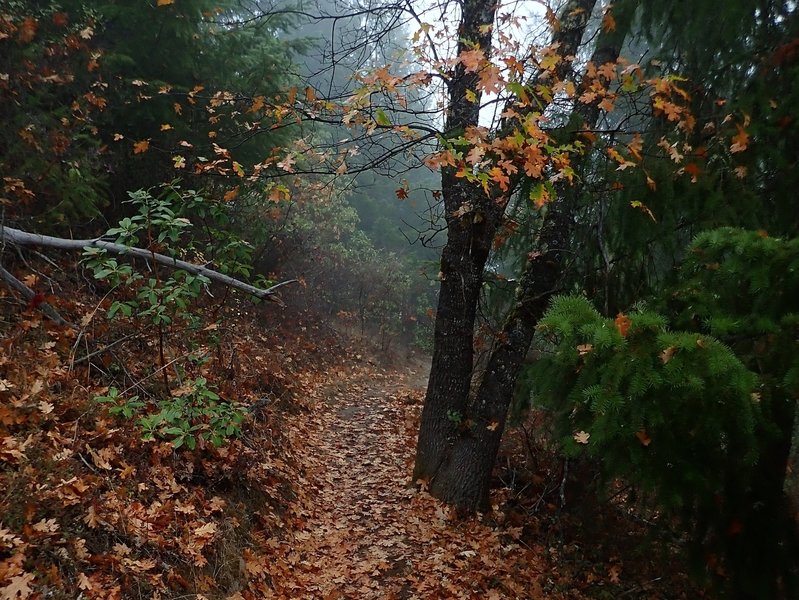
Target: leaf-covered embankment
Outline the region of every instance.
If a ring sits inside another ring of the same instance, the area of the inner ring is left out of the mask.
[[[160,401],[178,402],[190,396],[177,385],[168,392],[162,389],[158,341],[153,329],[132,320],[104,318],[112,300],[96,293],[73,265],[54,272],[46,263],[16,268],[14,273],[79,328],[62,327],[46,319],[31,302],[25,309],[11,291],[0,287],[0,552],[0,597],[26,598],[44,594],[54,598],[167,598],[195,592],[213,598],[268,589],[267,577],[258,577],[257,569],[293,518],[302,466],[294,459],[294,447],[303,437],[313,391],[323,385],[325,365],[352,354],[332,332],[306,314],[236,303],[218,305],[210,299],[199,323],[176,322],[168,328],[163,350],[171,381],[208,381],[221,399],[246,411],[240,432],[218,448],[201,437],[208,420],[200,414],[190,425],[198,425],[196,449],[175,448],[175,439],[142,440],[141,418],[158,414]],[[108,393],[109,384],[122,385],[118,403],[98,403],[95,399]],[[112,409],[135,411],[132,416]]]

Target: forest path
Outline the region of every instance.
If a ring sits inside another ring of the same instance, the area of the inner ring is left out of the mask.
[[[505,598],[544,598],[538,579],[543,571],[539,551],[522,546],[516,540],[522,531],[488,527],[476,520],[460,521],[432,497],[409,486],[416,432],[426,374],[415,368],[387,372],[370,366],[355,374],[341,374],[337,383],[327,385],[312,426],[308,428],[300,460],[306,470],[306,480],[300,483],[303,489],[297,503],[295,524],[270,570],[276,598],[362,599]]]

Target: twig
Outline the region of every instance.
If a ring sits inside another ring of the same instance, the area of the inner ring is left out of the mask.
[[[568,473],[569,464],[569,460],[567,457],[564,461],[563,475],[560,486],[559,491],[559,496],[561,503],[561,507],[565,507],[566,502],[565,497],[565,489]]]
[[[36,297],[36,292],[27,286],[8,271],[0,265],[0,278],[4,281],[12,288],[19,292],[31,305]],[[51,305],[46,302],[42,302],[34,306],[37,308],[50,319],[59,325],[74,329],[78,329],[75,325],[65,320]]]
[[[136,337],[142,334],[142,331],[137,331],[114,341],[109,344],[78,359],[72,361],[71,368],[77,364],[89,360],[95,356],[102,354],[110,350],[117,345]]]
[[[631,594],[640,590],[641,591],[646,590],[645,585],[638,585],[625,591],[620,593],[616,598],[620,598]],[[657,577],[645,582],[646,585],[654,583],[659,581],[663,579],[662,577]]]

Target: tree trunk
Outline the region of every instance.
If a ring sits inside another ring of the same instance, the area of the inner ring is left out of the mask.
[[[445,455],[430,488],[432,494],[453,505],[464,515],[487,508],[491,477],[515,386],[523,360],[531,344],[537,323],[544,311],[551,295],[555,292],[562,273],[562,256],[568,244],[568,213],[561,202],[551,206],[539,240],[539,252],[531,253],[518,289],[516,301],[506,320],[474,398],[470,404],[465,422],[451,442],[449,452]]]
[[[482,275],[500,215],[496,207],[489,203],[482,188],[457,177],[454,168],[445,166],[442,170],[442,193],[445,205],[448,236],[441,258],[441,281],[434,333],[434,344],[431,371],[418,437],[414,480],[431,480],[435,474],[448,443],[455,430],[456,414],[464,412],[470,388],[473,358],[473,336],[476,308],[482,281]],[[478,127],[481,92],[478,73],[467,73],[464,64],[458,63],[448,83],[448,110],[445,131],[452,136],[459,136],[469,127]],[[496,0],[465,0],[463,6],[457,53],[479,47],[490,55],[494,19],[497,7]],[[481,219],[474,219],[475,212],[469,211],[464,215],[461,209],[468,205],[480,213]],[[467,97],[472,94],[478,101],[470,102]]]
[[[537,245],[538,252],[531,253],[518,289],[516,301],[506,320],[479,386],[469,403],[468,398],[469,390],[457,389],[458,396],[449,398],[449,410],[457,410],[457,414],[434,414],[430,404],[434,378],[446,376],[436,371],[446,366],[436,362],[438,343],[447,341],[447,329],[441,332],[441,339],[436,337],[433,367],[421,428],[436,437],[436,446],[430,445],[436,454],[426,457],[425,468],[433,495],[457,507],[461,515],[487,509],[492,472],[516,382],[525,356],[531,344],[536,325],[563,274],[563,254],[567,249],[572,215],[567,200],[561,199],[550,205]],[[561,30],[554,36],[564,55],[576,54],[595,1],[581,0],[568,3],[564,9]],[[596,65],[617,60],[625,32],[602,32],[592,58]],[[575,108],[585,127],[594,128],[600,111],[595,105],[579,105]],[[467,364],[451,365],[463,378]],[[471,379],[472,357],[469,352],[468,370]],[[441,422],[425,422],[437,417]],[[417,453],[417,470],[421,461]],[[470,330],[468,338],[471,347],[472,339]],[[473,309],[469,314],[473,322]]]

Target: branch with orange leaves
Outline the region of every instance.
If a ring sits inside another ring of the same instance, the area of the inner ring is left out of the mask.
[[[294,279],[284,281],[264,289],[256,287],[202,265],[198,265],[160,254],[141,248],[127,246],[107,241],[101,238],[81,240],[75,240],[31,233],[6,226],[0,226],[0,240],[16,246],[42,246],[65,250],[81,250],[88,247],[100,248],[117,255],[137,257],[149,262],[155,262],[173,269],[185,271],[194,275],[200,275],[228,287],[240,290],[257,298],[273,301],[282,305],[282,301],[276,296],[276,290],[281,287],[298,281]]]

